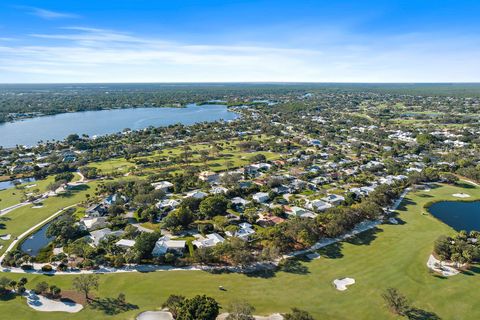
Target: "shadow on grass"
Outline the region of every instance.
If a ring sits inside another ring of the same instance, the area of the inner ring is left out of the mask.
[[[347,239],[345,242],[355,245],[370,245],[377,237],[377,233],[382,232],[384,231],[376,226],[375,228],[371,229],[360,234],[354,237]]]
[[[456,183],[455,186],[466,189],[475,189],[475,186],[471,184],[464,182],[459,182],[461,183]]]
[[[397,211],[406,211],[406,207],[411,205],[415,205],[417,203],[408,198],[405,197],[399,206],[398,205]]]
[[[303,264],[297,259],[287,259],[280,265],[279,266],[279,270],[280,270],[284,272],[296,274],[300,275],[304,275],[309,273],[308,267]]]
[[[262,269],[254,271],[245,273],[244,273],[247,277],[256,278],[261,278],[265,279],[272,278],[276,276],[276,271],[272,269]]]
[[[449,279],[448,278],[448,277],[442,275],[436,274],[435,274],[432,276],[438,279],[445,280]]]
[[[132,310],[138,309],[138,306],[127,302],[123,302],[116,298],[104,298],[100,299],[91,300],[90,306],[92,309],[96,309],[102,311],[108,315],[114,315]]]
[[[439,320],[441,319],[438,315],[433,312],[428,311],[413,307],[411,309],[407,311],[406,315],[408,319],[415,320]]]
[[[15,299],[16,295],[15,293],[11,292],[8,292],[0,294],[0,301],[9,301]]]
[[[343,257],[342,248],[343,246],[341,242],[338,242],[333,244],[326,247],[320,249],[318,252],[322,257],[330,258],[331,259],[338,259]]]
[[[420,194],[417,196],[424,198],[432,198],[433,196],[429,194]]]

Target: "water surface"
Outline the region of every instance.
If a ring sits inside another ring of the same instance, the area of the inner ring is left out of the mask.
[[[35,181],[35,178],[31,177],[33,178],[25,178],[14,180],[4,181],[0,182],[0,190],[3,190],[13,188],[18,184],[33,182]]]
[[[86,134],[90,136],[109,134],[119,132],[127,128],[134,130],[142,129],[151,126],[157,127],[180,123],[189,125],[200,122],[222,120],[234,120],[238,114],[229,111],[225,105],[200,105],[191,104],[184,108],[135,108],[65,113],[22,120],[0,124],[0,146],[7,147],[13,147],[17,145],[33,146],[40,141],[62,140],[70,134]]]
[[[49,244],[54,238],[49,238],[46,234],[47,230],[50,225],[55,219],[45,225],[40,229],[30,236],[24,241],[22,243],[20,247],[21,251],[22,251],[32,256],[37,256],[40,250],[41,249]],[[30,210],[36,210],[35,208]]]
[[[457,231],[464,230],[468,231],[475,230],[480,230],[480,201],[467,202],[463,201],[443,201],[432,204],[428,209],[431,214]]]

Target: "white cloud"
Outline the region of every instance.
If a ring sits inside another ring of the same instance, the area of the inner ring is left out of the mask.
[[[36,7],[23,6],[19,8],[21,8],[26,10],[29,14],[45,19],[50,20],[57,19],[78,18],[79,18],[79,16],[75,14],[62,12],[59,12],[45,9]]]
[[[477,81],[480,70],[478,59],[480,45],[468,37],[462,38],[440,39],[427,35],[412,34],[383,39],[364,39],[360,41],[348,41],[347,36],[339,41],[326,40],[315,46],[306,43],[288,47],[270,45],[181,43],[137,36],[132,34],[102,29],[79,27],[69,27],[56,34],[35,34],[30,37],[41,44],[20,46],[7,43],[0,44],[0,82],[181,82],[268,81],[290,82],[299,81],[326,82],[434,82]]]

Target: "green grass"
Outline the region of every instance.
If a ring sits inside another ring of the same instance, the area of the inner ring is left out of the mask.
[[[0,222],[0,234],[11,234],[12,236],[9,241],[4,241],[0,240],[0,245],[4,245],[2,249],[0,249],[0,253],[3,253],[8,246],[13,240],[31,227],[46,219],[62,208],[66,207],[85,200],[85,193],[93,193],[95,183],[89,183],[87,189],[83,190],[73,190],[63,195],[48,198],[42,202],[43,206],[42,208],[32,208],[32,204],[16,209],[2,217],[4,220]]]
[[[29,188],[24,188],[20,189],[16,188],[7,189],[0,191],[0,209],[3,209],[19,203],[21,202],[24,195],[32,192],[38,188],[40,194],[47,191],[47,186],[54,181],[54,175],[47,178],[38,181],[21,184],[20,187],[23,187],[31,185],[36,185],[35,187]]]
[[[94,167],[100,170],[103,174],[122,173],[127,173],[131,169],[135,167],[135,164],[128,161],[124,158],[113,158],[115,159],[110,159],[105,161],[92,163],[87,166],[92,167]]]
[[[106,316],[98,310],[87,309],[77,314],[68,315],[68,319],[133,319],[136,314],[144,310],[158,309],[168,296],[173,293],[186,295],[205,294],[215,297],[224,307],[234,300],[246,300],[255,305],[257,314],[288,311],[292,306],[310,311],[318,319],[398,319],[386,309],[380,295],[388,287],[396,287],[409,298],[416,307],[436,313],[443,319],[480,319],[479,290],[480,279],[475,268],[471,275],[462,274],[446,279],[436,277],[427,270],[426,263],[434,241],[440,235],[454,232],[451,228],[425,213],[424,205],[434,199],[454,200],[453,193],[462,192],[471,194],[473,199],[480,199],[480,188],[466,188],[450,186],[440,186],[428,192],[419,192],[408,195],[399,211],[399,218],[405,223],[400,225],[384,225],[351,241],[330,246],[319,260],[303,263],[309,269],[307,274],[295,274],[279,272],[269,277],[253,277],[237,274],[210,274],[206,272],[184,271],[101,275],[100,289],[98,293],[100,297],[116,297],[119,292],[125,292],[128,302],[139,305],[139,309],[114,316]],[[11,319],[14,314],[16,319],[65,319],[66,315],[61,313],[36,313],[26,305],[23,298],[0,302],[0,319]],[[59,286],[65,290],[71,288],[72,276],[54,276],[28,275],[30,282],[28,288],[42,280]],[[334,279],[347,276],[356,279],[357,283],[344,292],[336,291],[331,284]],[[9,277],[17,279],[24,275],[9,274]],[[228,291],[217,290],[219,285],[224,286]]]

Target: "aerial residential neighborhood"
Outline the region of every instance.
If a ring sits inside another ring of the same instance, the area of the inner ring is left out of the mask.
[[[474,1],[352,0],[316,1],[264,0],[102,1],[10,0],[0,3],[0,319],[224,320],[479,319],[478,296],[480,256],[480,54],[478,13],[480,4]]]

